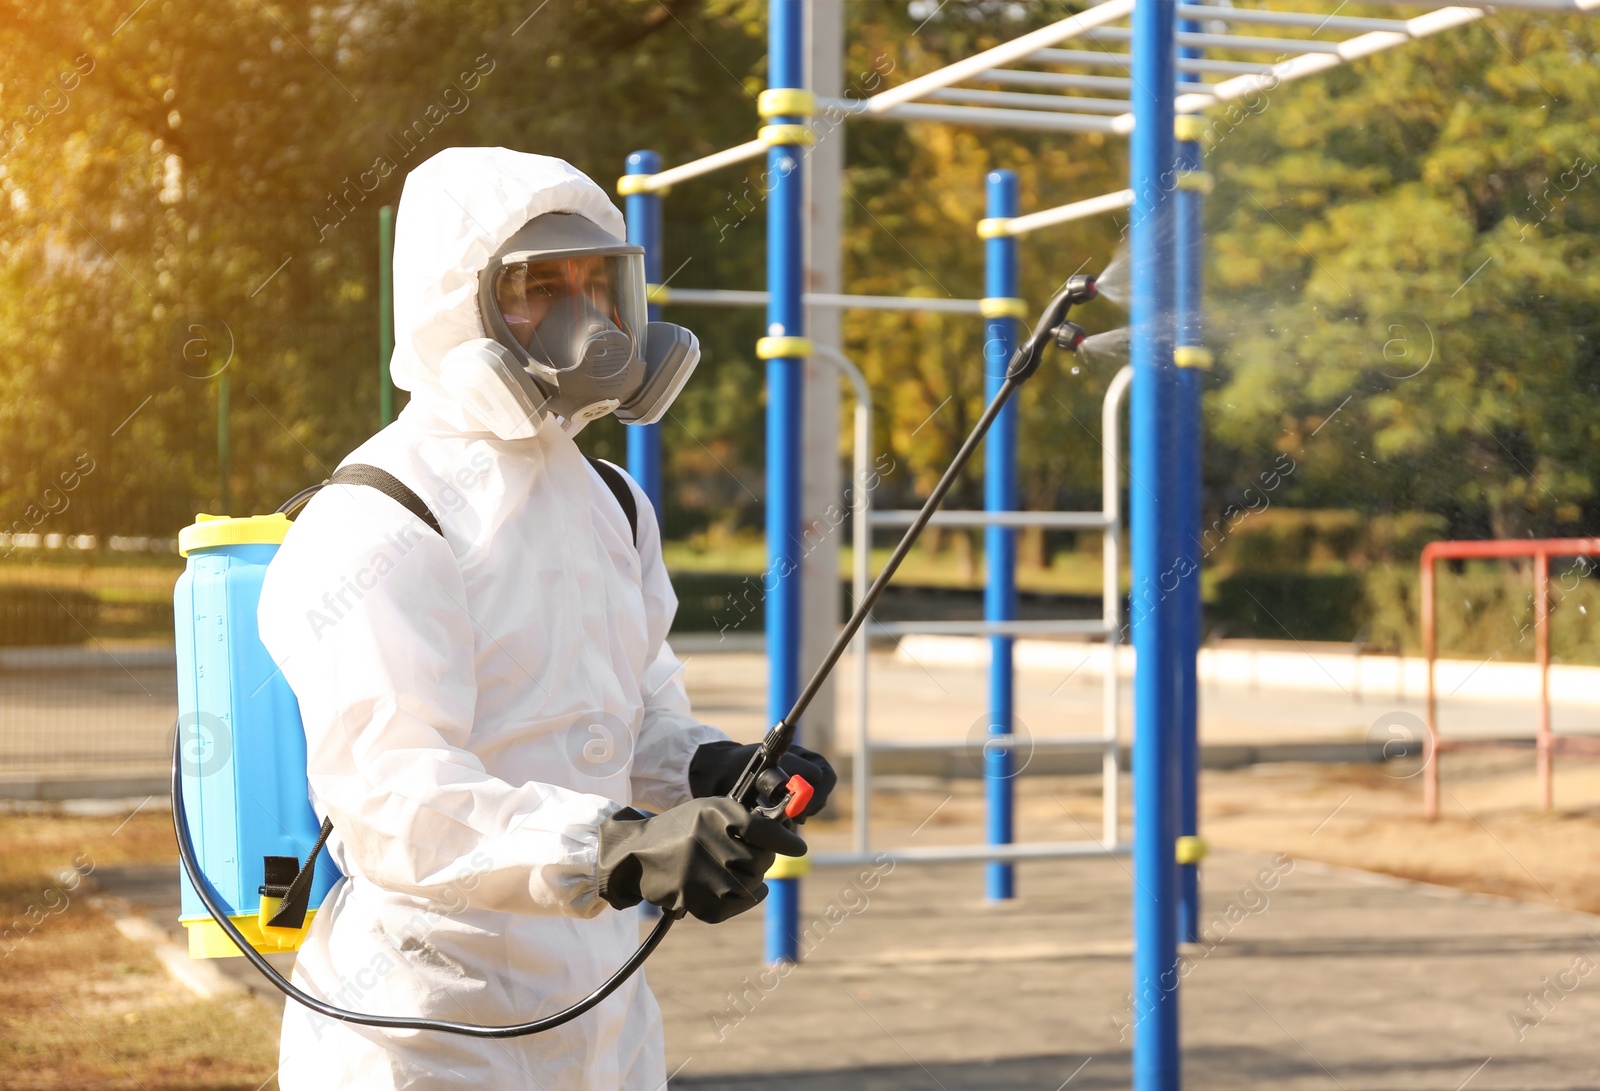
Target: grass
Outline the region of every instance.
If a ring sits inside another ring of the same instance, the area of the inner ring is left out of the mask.
[[[176,863],[169,817],[159,812],[130,819],[0,815],[0,920],[8,933],[0,944],[0,1086],[3,1091],[65,1091],[85,1088],[151,1091],[262,1091],[275,1086],[278,1018],[272,1008],[253,998],[201,1002],[171,980],[151,953],[123,937],[92,892],[93,869],[125,863]]]
[[[767,569],[766,544],[760,538],[741,538],[710,545],[702,540],[667,542],[663,550],[668,569],[675,573],[711,572],[755,575]],[[1021,591],[1038,593],[1099,596],[1102,586],[1102,556],[1097,546],[1091,551],[1063,551],[1055,554],[1049,567],[1021,564],[1017,570],[1017,583]],[[981,589],[984,585],[982,549],[976,552],[969,563],[953,549],[934,550],[920,545],[909,554],[895,579],[901,584],[928,587]],[[847,543],[840,547],[840,578],[848,579],[852,574],[854,551]],[[874,548],[870,556],[874,576],[891,556],[892,547]],[[1122,567],[1123,591],[1129,587],[1126,562]]]
[[[86,592],[105,602],[130,603],[171,602],[175,581],[184,569],[180,558],[163,558],[162,563],[108,563],[19,560],[0,562],[0,585],[36,587],[67,588]]]

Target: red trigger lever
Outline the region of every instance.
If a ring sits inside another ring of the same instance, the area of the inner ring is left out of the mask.
[[[791,775],[786,785],[788,795],[783,812],[786,817],[793,819],[798,818],[802,815],[814,796],[814,787],[799,774]]]

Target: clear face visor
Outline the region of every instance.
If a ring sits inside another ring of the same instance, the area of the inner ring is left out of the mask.
[[[494,277],[493,296],[505,327],[532,358],[558,373],[574,370],[587,360],[592,368],[610,363],[625,367],[635,345],[642,342],[646,321],[643,258],[639,254],[544,259],[512,263],[502,267]]]

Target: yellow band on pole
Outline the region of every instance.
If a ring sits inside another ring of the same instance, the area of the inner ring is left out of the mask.
[[[809,857],[788,857],[780,854],[776,856],[774,863],[765,875],[766,879],[788,879],[801,878],[810,872],[810,862]]]
[[[649,182],[655,176],[651,174],[633,174],[621,176],[618,180],[616,190],[619,195],[625,197],[650,192],[651,188]]]
[[[1214,183],[1213,177],[1209,172],[1197,170],[1179,170],[1177,174],[1177,188],[1181,191],[1189,191],[1198,192],[1204,195],[1208,194],[1212,191]]]
[[[999,217],[980,220],[977,226],[977,233],[979,237],[985,239],[1006,237],[1010,235],[1011,218]]]
[[[810,116],[816,113],[816,97],[811,91],[800,88],[769,88],[758,95],[758,112],[763,119],[781,116]]]
[[[759,141],[769,147],[781,145],[794,145],[809,146],[815,144],[815,132],[809,126],[801,124],[776,124],[764,126],[758,132]]]
[[[670,300],[670,290],[666,285],[646,284],[647,303],[665,306]]]
[[[1177,838],[1175,845],[1176,863],[1185,865],[1197,864],[1208,855],[1208,846],[1205,840],[1197,836],[1184,836]]]
[[[1203,115],[1193,114],[1180,114],[1175,117],[1175,138],[1179,141],[1200,141],[1209,126]]]
[[[1174,364],[1179,367],[1206,370],[1210,369],[1213,363],[1213,355],[1210,350],[1202,346],[1194,345],[1182,345],[1174,347]]]
[[[758,340],[756,350],[758,357],[763,360],[807,357],[812,354],[813,348],[812,341],[806,337],[764,337]]]
[[[1028,317],[1028,308],[1026,300],[1020,298],[1004,297],[987,297],[979,300],[980,315],[986,319],[999,318],[1010,318],[1023,319]]]

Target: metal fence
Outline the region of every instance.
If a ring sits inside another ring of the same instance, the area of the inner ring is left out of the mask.
[[[0,566],[0,799],[74,794],[48,785],[93,780],[127,782],[131,791],[162,776],[168,764],[176,707],[175,663],[172,642],[172,586],[181,569],[167,542],[119,541],[115,550],[107,540],[46,541],[12,541]]]
[[[12,796],[31,797],[40,781],[108,778],[138,780],[161,777],[169,764],[172,732],[176,717],[176,680],[172,647],[94,646],[0,649],[0,794],[9,783]]]

